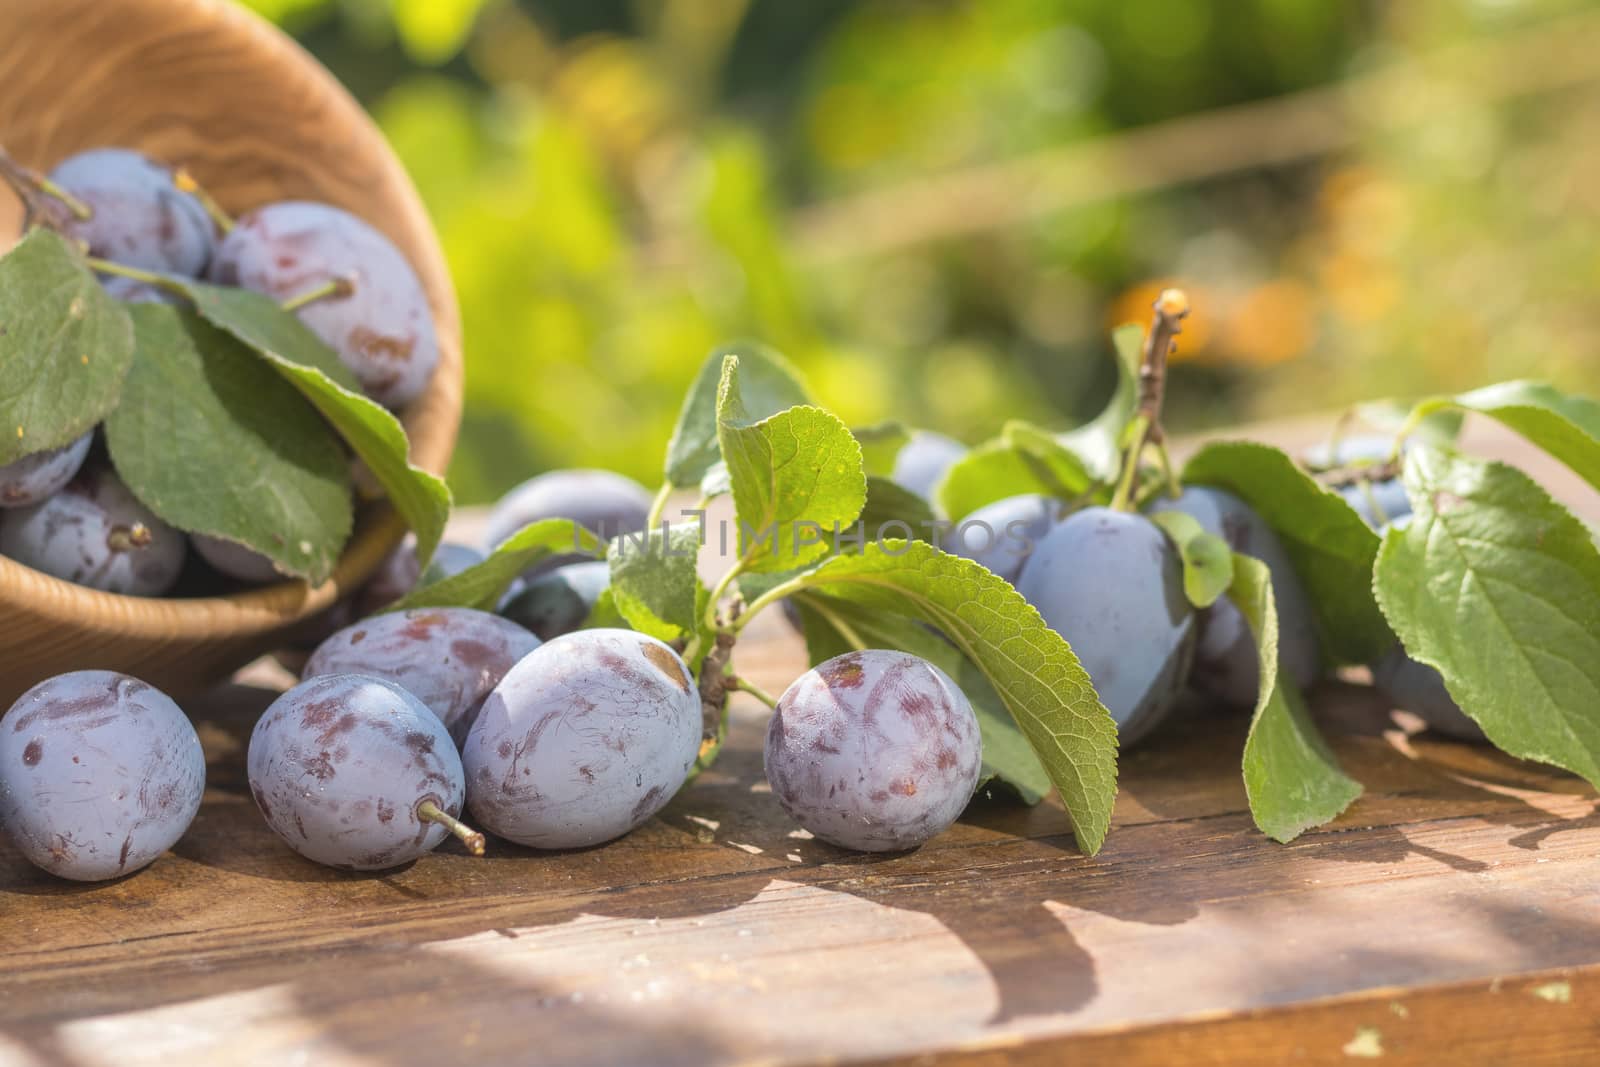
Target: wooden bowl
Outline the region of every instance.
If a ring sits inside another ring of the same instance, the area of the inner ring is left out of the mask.
[[[443,256],[417,194],[375,125],[329,73],[282,33],[228,0],[0,0],[0,142],[21,161],[44,170],[75,151],[101,146],[133,146],[160,160],[183,165],[231,212],[288,198],[325,201],[354,212],[393,239],[419,273],[429,298],[440,342],[440,362],[427,392],[403,414],[416,464],[442,475],[453,450],[461,409],[462,365],[458,312]],[[0,556],[0,712],[33,683],[66,670],[96,668],[126,671],[178,695],[224,678],[357,588],[401,538],[404,528],[387,504],[363,508],[354,535],[331,580],[313,589],[297,581],[206,599],[146,599],[107,594],[60,581]],[[0,193],[0,248],[14,237],[21,208]]]

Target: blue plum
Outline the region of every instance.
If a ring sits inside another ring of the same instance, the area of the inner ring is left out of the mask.
[[[1025,563],[1016,588],[1071,645],[1116,724],[1124,748],[1144,736],[1171,711],[1187,680],[1196,638],[1195,615],[1183,589],[1181,560],[1167,536],[1145,516],[1093,507],[1076,512],[1051,530]]]
[[[1459,740],[1482,741],[1486,739],[1481,727],[1462,711],[1450,695],[1438,670],[1412,658],[1401,645],[1397,644],[1371,667],[1375,687],[1393,706],[1416,714],[1434,731]],[[1341,488],[1341,492],[1365,521],[1381,533],[1392,527],[1403,528],[1412,520],[1411,502],[1398,478],[1377,482],[1363,482]]]
[[[0,554],[56,577],[107,592],[141,596],[160,596],[176,583],[186,552],[185,535],[164,523],[138,501],[109,469],[90,465],[55,495],[28,507],[0,511]]]
[[[378,615],[342,629],[322,642],[308,660],[303,672],[304,679],[333,674],[360,674],[393,682],[409,692],[437,715],[459,748],[489,693],[515,664],[540,645],[540,640],[521,626],[498,616],[468,608],[429,608]]]
[[[1485,741],[1486,737],[1481,727],[1461,710],[1446,688],[1442,677],[1437,670],[1412,658],[1397,644],[1371,668],[1376,688],[1393,706],[1416,714],[1431,729],[1446,736],[1465,741]]]
[[[103,148],[78,153],[60,162],[48,177],[90,209],[89,219],[68,218],[62,229],[69,236],[88,245],[90,255],[146,270],[197,277],[205,270],[213,254],[217,229],[198,198],[176,186],[171,169],[129,149]]]
[[[896,456],[891,475],[891,480],[930,501],[938,485],[951,465],[968,453],[966,446],[948,436],[927,430],[915,430]]]
[[[542,473],[511,490],[496,503],[487,521],[484,538],[491,549],[531,522],[553,518],[569,519],[604,540],[645,529],[653,501],[652,494],[637,482],[614,472],[594,469],[572,469]],[[534,571],[540,574],[585,556],[564,555],[543,561]]]
[[[322,203],[291,201],[266,205],[241,217],[219,245],[209,274],[213,281],[265,294],[280,302],[291,302],[332,283],[348,283],[348,291],[310,301],[295,309],[298,317],[340,357],[369,396],[395,410],[415,400],[427,386],[439,359],[438,341],[425,291],[414,269],[394,244],[370,225],[346,211]]]
[[[1279,537],[1242,499],[1224,490],[1201,486],[1189,486],[1176,499],[1162,498],[1150,506],[1149,512],[1178,511],[1192,516],[1206,532],[1225,541],[1234,552],[1252,556],[1269,567],[1279,622],[1279,662],[1281,670],[1302,690],[1313,684],[1321,672],[1321,650],[1310,599]],[[1190,681],[1198,691],[1234,707],[1253,708],[1257,700],[1260,677],[1257,646],[1245,618],[1225,597],[1198,615],[1199,632]]]
[[[39,503],[60,490],[78,473],[88,455],[93,438],[92,431],[62,447],[30,454],[0,467],[0,508],[19,508]]]
[[[194,534],[190,538],[191,546],[210,566],[222,574],[246,583],[259,584],[287,580],[270,558],[241,544],[218,537]]]
[[[67,879],[93,881],[115,878],[147,866],[179,840],[199,810],[205,783],[205,761],[196,732],[179,707],[163,693],[136,678],[108,671],[86,670],[53,677],[29,689],[0,720],[0,821],[23,856],[44,870]]]
[[[1014,583],[1035,547],[1059,519],[1062,507],[1058,501],[1040,494],[1026,494],[1000,500],[978,509],[952,527],[942,540],[943,550],[974,560],[1002,578]]]
[[[586,561],[565,565],[528,581],[525,586],[507,601],[500,613],[530,630],[542,640],[548,640],[579,629],[589,617],[602,593],[609,587],[610,565],[603,561]]]
[[[381,870],[409,863],[438,846],[449,833],[456,833],[475,852],[482,853],[482,837],[457,822],[466,795],[460,758],[439,718],[411,694],[388,681],[344,673],[313,678],[285,692],[266,709],[253,730],[247,750],[247,772],[253,796],[268,825],[293,849],[313,862],[348,870]]]
[[[703,733],[701,700],[692,676],[681,658],[665,643],[627,629],[591,629],[557,637],[521,660],[488,696],[462,752],[470,789],[470,811],[483,827],[510,841],[544,850],[596,845],[626,833],[652,817],[681,788],[698,755]]]
[[[901,651],[867,650],[834,657],[802,675],[781,696],[769,724],[764,751],[766,776],[784,811],[817,837],[841,847],[866,851],[914,849],[950,827],[972,797],[981,771],[982,747],[978,722],[966,695],[936,665]]]

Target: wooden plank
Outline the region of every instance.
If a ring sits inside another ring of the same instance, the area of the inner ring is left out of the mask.
[[[960,824],[919,852],[893,856],[853,855],[812,840],[783,816],[761,775],[762,708],[741,702],[725,758],[641,831],[603,848],[546,855],[495,842],[481,861],[451,845],[407,868],[380,875],[346,875],[301,861],[266,830],[245,790],[242,753],[253,719],[274,694],[272,673],[261,671],[196,707],[211,776],[202,815],[178,847],[145,872],[106,886],[54,882],[0,844],[0,1065],[331,1063],[793,1064],[843,1061],[942,1065],[1353,1062],[1380,1050],[1385,1062],[1561,1063],[1591,1060],[1600,1031],[1600,895],[1594,875],[1600,820],[1593,792],[1575,778],[1478,748],[1416,736],[1365,687],[1331,682],[1312,696],[1342,761],[1370,790],[1338,823],[1281,847],[1253,830],[1237,772],[1245,719],[1196,708],[1123,760],[1122,789],[1105,851],[1091,860],[1076,853],[1061,809],[980,799]],[[775,619],[757,626],[739,669],[778,690],[804,666],[799,642]]]

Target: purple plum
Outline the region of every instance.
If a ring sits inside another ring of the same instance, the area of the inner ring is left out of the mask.
[[[108,671],[86,670],[56,676],[29,689],[0,720],[0,822],[24,856],[45,871],[71,880],[94,881],[115,878],[147,866],[179,840],[194,819],[204,792],[205,760],[195,730],[178,706],[162,692],[136,678]]]
[[[463,749],[472,816],[486,829],[517,843],[545,850],[596,845],[625,834],[653,816],[681,788],[697,758],[702,737],[702,707],[695,681],[681,658],[664,642],[627,629],[590,629],[555,638],[521,660],[489,695]]]
[[[765,738],[765,770],[775,795],[786,812],[815,836],[841,847],[866,851],[892,851],[918,847],[949,827],[963,811],[978,784],[983,753],[978,723],[967,697],[941,669],[918,657],[898,651],[868,650],[837,656],[804,673],[780,697]]]

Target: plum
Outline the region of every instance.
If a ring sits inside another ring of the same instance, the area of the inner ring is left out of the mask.
[[[242,544],[217,537],[196,534],[191,536],[190,542],[196,553],[218,572],[240,581],[256,584],[287,580],[269,557]]]
[[[593,469],[572,469],[549,472],[535,477],[510,490],[494,506],[487,521],[484,535],[487,546],[493,548],[531,522],[553,518],[567,518],[604,540],[645,529],[653,502],[651,493],[636,481],[610,471]],[[587,556],[569,554],[541,561],[540,573]]]
[[[88,466],[55,495],[28,507],[0,511],[0,553],[35,569],[72,582],[108,592],[141,596],[158,596],[170,589],[179,577],[186,551],[185,536],[146,509],[108,468]]]
[[[268,825],[294,850],[317,863],[348,870],[381,870],[411,862],[440,844],[452,832],[481,855],[483,838],[457,821],[466,794],[460,758],[439,718],[411,694],[389,681],[351,674],[317,676],[287,691],[270,705],[255,725],[247,750],[247,772],[253,796]]]
[[[461,746],[486,696],[518,661],[539,646],[540,640],[519,625],[498,616],[468,608],[430,608],[378,615],[338,631],[319,645],[305,665],[304,679],[333,674],[360,674],[393,682],[415,696],[441,720],[457,747]]]
[[[390,408],[401,408],[423,393],[439,360],[439,347],[425,291],[410,263],[384,235],[354,215],[329,205],[301,200],[268,204],[241,217],[219,245],[209,274],[213,281],[265,294],[280,302],[292,304],[328,286],[345,285],[344,289],[294,307],[305,325],[335,351],[369,396]]]
[[[1077,512],[1051,529],[1026,562],[1017,583],[1017,590],[1038,609],[1045,622],[1068,640],[1117,726],[1121,745],[1128,746],[1143,737],[1168,713],[1185,686],[1196,638],[1195,615],[1183,589],[1182,568],[1176,549],[1162,531],[1146,517],[1093,506]]]
[[[1000,500],[978,509],[956,524],[943,538],[942,545],[945,551],[973,560],[1009,582],[1015,582],[1036,544],[1059,519],[1060,504],[1051,497],[1038,494],[1025,494]]]
[[[1435,731],[1458,740],[1481,741],[1486,739],[1481,727],[1461,710],[1449,693],[1439,672],[1434,668],[1413,659],[1398,642],[1381,659],[1370,665],[1375,688],[1395,707],[1414,713]],[[1342,487],[1339,491],[1363,519],[1381,533],[1392,527],[1403,528],[1411,522],[1412,514],[1411,503],[1399,478],[1373,482],[1365,481]],[[1383,439],[1384,446],[1389,449],[1393,443]]]
[[[67,879],[86,881],[112,879],[147,866],[181,838],[199,810],[205,783],[205,760],[196,732],[179,707],[166,694],[135,678],[110,671],[86,670],[55,676],[26,691],[0,720],[0,822],[24,857],[46,871]]]
[[[216,228],[199,198],[177,186],[171,169],[129,149],[102,148],[79,153],[61,161],[49,175],[50,180],[89,208],[92,216],[84,220],[67,214],[62,229],[66,235],[87,245],[90,255],[150,271],[196,277],[206,269],[214,250]]]
[[[0,508],[19,508],[39,503],[63,488],[79,471],[88,455],[93,438],[93,430],[62,447],[29,454],[0,467]]]
[[[764,753],[766,774],[775,796],[788,814],[817,837],[841,847],[866,851],[892,851],[918,847],[950,826],[970,801],[980,776],[982,749],[978,721],[966,696],[939,667],[905,652],[867,649],[841,655],[816,666],[793,683],[779,699],[767,731]]]
[[[1279,662],[1281,670],[1302,690],[1313,684],[1321,672],[1321,653],[1311,601],[1279,537],[1242,499],[1224,490],[1202,486],[1188,486],[1177,499],[1163,498],[1152,504],[1149,512],[1178,511],[1192,516],[1206,532],[1225,541],[1233,551],[1256,558],[1269,567],[1279,624]],[[1260,676],[1257,646],[1245,618],[1226,597],[1198,614],[1198,640],[1189,681],[1198,691],[1234,707],[1253,708],[1257,700]]]
[[[609,564],[603,561],[586,561],[566,565],[534,578],[506,602],[500,613],[547,641],[580,628],[592,612],[600,596],[609,586],[610,573]]]
[[[628,629],[589,629],[555,638],[521,660],[488,696],[463,748],[471,813],[484,828],[517,843],[545,850],[596,845],[626,833],[652,817],[681,788],[697,758],[702,736],[702,708],[695,681],[681,658],[666,643]]]
[[[951,465],[964,456],[968,450],[966,446],[947,436],[929,430],[914,430],[896,456],[891,475],[891,480],[930,501],[938,485]]]
[[[1443,678],[1437,670],[1410,657],[1397,643],[1385,656],[1372,666],[1373,681],[1376,688],[1393,706],[1416,714],[1431,729],[1446,736],[1465,741],[1485,741],[1486,737],[1481,727],[1461,710],[1446,688]]]

